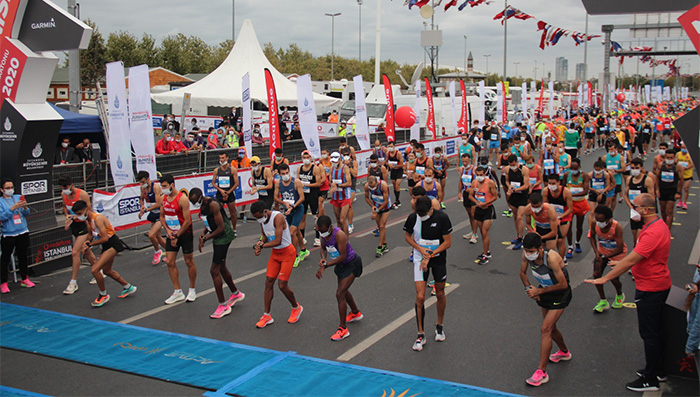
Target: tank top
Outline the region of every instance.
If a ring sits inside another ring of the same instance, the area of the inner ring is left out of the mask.
[[[550,287],[558,283],[553,271],[548,264],[548,257],[549,249],[545,249],[543,253],[543,263],[540,265],[535,264],[534,261],[528,261],[528,265],[531,271],[532,276],[536,279],[539,284],[539,287],[544,288]],[[565,266],[562,270],[566,280],[569,284],[569,274]]]
[[[283,163],[284,163],[285,159],[283,156],[278,163],[277,158],[274,158],[272,162],[272,166],[273,180],[276,182],[280,180],[279,170],[279,166]],[[274,172],[277,171],[277,173]]]
[[[382,179],[382,167],[384,167],[378,164],[376,165],[378,166],[374,167],[369,166],[368,169],[368,176],[375,176],[380,182]]]
[[[345,165],[343,165],[339,168],[337,167],[333,167],[330,174],[331,183],[338,185],[345,183],[345,172],[344,174]],[[344,188],[337,188],[332,197],[333,200],[342,201],[350,198],[350,187]]]
[[[459,144],[459,165],[463,167],[462,160],[462,154],[466,154],[465,153],[469,154],[472,159],[474,158],[474,151],[473,146],[469,143],[466,145]]]
[[[542,163],[543,175],[546,176],[558,173],[559,166],[554,160],[553,154],[546,150],[542,154]]]
[[[299,167],[298,176],[304,186],[302,191],[306,194],[309,194],[313,192],[318,192],[320,187],[309,187],[308,184],[313,184],[317,182],[314,173],[314,169],[315,165],[311,164],[309,170],[304,171],[303,166]]]
[[[565,148],[568,149],[576,149],[577,147],[578,142],[579,138],[579,134],[578,131],[572,129],[568,129],[565,134]]]
[[[224,232],[213,239],[213,243],[217,245],[223,245],[231,242],[234,237],[234,233],[231,224],[228,220],[226,213],[222,204],[220,204],[220,212],[223,220]],[[209,205],[202,205],[199,216],[203,222],[207,231],[211,233],[217,229],[215,218],[215,214],[209,212]],[[211,204],[211,200],[207,203]]]
[[[179,200],[183,194],[181,191],[175,198],[172,202],[168,200],[168,196],[164,196],[163,201],[163,210],[166,222],[167,227],[171,230],[175,232],[179,231],[184,223],[184,217],[182,209],[179,204]],[[185,233],[193,233],[192,226],[191,224],[189,228]]]
[[[676,168],[675,163],[673,166],[669,166],[664,162],[660,168],[660,174],[659,189],[677,189],[678,183],[678,177],[676,172]]]
[[[532,217],[534,218],[536,227],[542,229],[553,229],[549,219],[548,211],[549,203],[543,203],[542,210],[538,213],[532,211]]]
[[[386,159],[386,156],[384,148],[376,148],[376,146],[373,150],[373,153],[377,155],[379,161],[382,162]]]
[[[71,215],[75,215],[75,214],[72,210],[72,208],[75,203],[76,202],[80,200],[80,195],[82,191],[81,189],[75,188],[74,191],[72,200],[69,196],[62,194],[63,202],[67,209],[69,214]],[[83,222],[85,221],[81,221],[74,217],[73,222]]]
[[[461,176],[461,180],[463,185],[463,190],[466,191],[470,188],[471,188],[472,182],[474,179],[474,167],[470,165],[468,169],[465,165],[463,168]]]
[[[398,165],[400,157],[399,158],[400,154],[401,153],[396,150],[395,149],[392,155],[392,153],[388,153],[387,157],[387,161],[389,165],[394,166]]]
[[[337,233],[341,230],[337,227],[333,227],[331,234],[327,238],[321,237],[322,242],[325,247],[330,260],[333,260],[339,257],[338,244],[336,240]],[[354,259],[356,255],[353,249],[350,244],[348,238],[348,242],[346,244],[346,258],[344,262],[337,265],[342,265],[346,264],[350,262]]]
[[[551,190],[547,187],[547,201],[555,210],[558,216],[561,216],[564,212],[568,210],[566,201],[564,197],[564,190],[561,186],[558,190],[559,195],[557,197],[553,196]]]
[[[428,159],[424,158],[421,162],[420,159],[416,159],[415,164],[415,173],[419,175],[420,175],[421,179],[424,175]]]
[[[217,169],[217,180],[216,182],[219,187],[223,189],[229,189],[233,185],[232,176],[232,167],[229,165],[225,171],[220,165]]]
[[[629,188],[628,196],[631,202],[638,196],[642,193],[648,193],[648,188],[647,190],[646,184],[647,174],[645,173],[642,178],[642,180],[638,183],[634,182],[634,177],[631,177],[628,184]]]
[[[436,199],[438,198],[437,185],[436,181],[433,181],[433,187],[429,190],[426,189],[426,195],[432,199]],[[422,186],[425,190],[425,180],[421,181],[421,188]]]
[[[530,176],[529,178],[529,182],[532,187],[533,185],[533,191],[541,191],[542,189],[542,184],[538,185],[540,186],[535,186],[538,182],[541,182],[540,175],[537,164],[534,164],[533,168],[530,168],[530,175],[535,174],[535,176]]]
[[[622,158],[619,153],[614,156],[610,156],[610,154],[606,154],[605,159],[608,170],[614,171],[621,170],[622,166]],[[621,184],[621,174],[615,173],[613,176],[616,184]]]
[[[329,160],[325,162],[321,159],[318,163],[317,165],[318,165],[324,169],[325,173],[324,182],[323,180],[322,184],[319,189],[322,192],[327,192],[330,188],[329,180],[331,167],[331,164]]]
[[[508,172],[508,176],[511,187],[514,189],[520,188],[524,182],[524,178],[522,172],[522,168],[523,167],[519,166],[517,171],[513,171],[509,166]],[[525,194],[522,190],[517,192],[513,192],[512,194]]]
[[[274,241],[276,234],[276,228],[274,224],[274,220],[278,215],[282,215],[279,211],[272,211],[269,220],[268,220],[262,224],[263,232],[267,238],[269,242]],[[273,247],[273,249],[283,249],[291,245],[292,241],[291,239],[291,235],[289,231],[289,227],[286,223],[286,219],[284,217],[285,227],[282,234],[281,243],[277,246]]]
[[[509,164],[508,158],[510,155],[511,154],[506,154],[505,156],[502,154],[501,153],[500,160],[500,166],[503,167],[507,167]]]
[[[154,182],[152,181],[150,185],[150,189],[148,193],[146,194],[145,201],[149,204],[153,205],[157,202],[155,194],[153,187],[154,186]],[[156,214],[160,214],[160,208],[156,208],[149,212]]]
[[[615,239],[615,231],[618,223],[616,220],[612,220],[612,223],[606,233],[603,233],[597,223],[595,225],[595,231],[598,238],[598,248],[599,252],[606,256],[611,253],[618,249],[617,243]],[[626,256],[627,252],[627,247],[623,239],[623,252],[619,254],[614,257],[610,257],[609,259],[617,260],[621,259]]]
[[[678,165],[680,165],[683,167],[688,167],[690,163],[690,156],[689,154],[685,154],[685,156],[682,152],[678,152],[677,157]],[[693,175],[693,169],[692,167],[683,171],[683,178],[686,179],[691,178]]]
[[[91,224],[93,237],[97,239],[101,238],[100,237],[100,232],[98,228],[97,228],[95,224],[95,220],[98,214],[93,212],[89,214],[89,219]],[[105,216],[106,222],[106,227],[107,233],[109,237],[110,238],[115,235],[115,232],[113,227],[109,220]]]
[[[290,179],[289,183],[287,186],[281,179],[278,183],[279,195],[281,199],[284,203],[290,207],[294,206],[299,199],[299,194],[295,187],[294,180]]]
[[[493,199],[493,195],[490,193],[488,188],[490,180],[486,179],[482,182],[475,181],[474,184],[475,191],[474,192],[476,200],[481,203],[484,203]]]
[[[586,198],[583,196],[575,196],[575,194],[583,193],[584,189],[584,180],[583,176],[579,170],[578,178],[575,182],[572,178],[572,173],[569,171],[567,175],[566,185],[572,193],[572,201],[582,201]]]
[[[380,181],[374,189],[368,187],[369,189],[370,197],[376,208],[381,207],[384,203],[384,198],[382,190],[382,181]],[[392,205],[391,195],[388,193],[388,203],[385,210],[388,210]]]
[[[446,171],[445,166],[445,162],[443,157],[439,158],[441,159],[436,159],[434,156],[433,161],[434,169],[441,172],[444,171]]]
[[[260,189],[268,185],[267,180],[264,176],[264,168],[261,166],[256,175],[256,171],[252,171],[253,180],[255,185],[258,189],[257,191],[259,197],[272,197],[274,193],[274,189]]]
[[[598,190],[604,190],[607,186],[607,180],[605,171],[601,171],[601,176],[599,177],[596,176],[597,174],[595,170],[594,170],[591,175],[590,187],[593,189]]]

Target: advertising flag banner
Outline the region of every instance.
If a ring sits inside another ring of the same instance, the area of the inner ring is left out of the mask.
[[[543,117],[543,105],[544,85],[544,80],[542,80],[541,85],[538,101],[538,103],[537,107],[540,117]]]
[[[420,121],[421,101],[421,81],[418,79],[415,83],[415,91],[416,101],[414,107],[414,113],[416,114],[416,118],[415,123],[411,126],[410,131],[410,139],[420,141],[420,127],[421,119]]]
[[[155,161],[155,144],[154,140],[151,103],[150,94],[150,81],[148,71],[148,67],[146,64],[129,68],[129,107],[130,133],[131,141],[136,157],[136,171],[147,171],[152,181],[158,179]]]
[[[275,149],[281,148],[278,113],[277,99],[275,87],[273,78],[269,69],[265,68],[265,78],[269,112],[269,141],[270,139],[269,152],[270,157],[272,160]]]
[[[426,126],[428,130],[431,135],[432,139],[436,139],[436,127],[435,122],[433,102],[432,93],[429,81],[426,77],[425,79],[426,87],[426,95],[428,111]]]
[[[297,78],[297,96],[299,123],[303,140],[307,149],[315,160],[321,157],[321,151],[318,131],[316,114],[310,75],[306,74]]]
[[[250,90],[250,77],[248,72],[242,78],[242,118],[243,116],[242,124],[244,144],[247,156],[251,157],[253,152],[252,149],[252,116]]]
[[[457,122],[458,123],[456,108],[456,91],[455,82],[451,81],[449,85],[449,91],[451,102],[451,109],[452,113],[453,125],[454,135],[460,134],[459,133]]]
[[[587,106],[594,106],[593,97],[593,88],[591,82],[587,82]]]
[[[530,102],[529,100],[530,111],[532,115],[532,117],[530,117],[531,124],[534,123],[534,118],[535,120],[534,114],[536,101],[535,100],[535,96],[537,91],[536,87],[536,83],[534,80],[530,82]]]
[[[521,99],[521,107],[523,115],[524,117],[527,113],[528,107],[528,103],[527,94],[528,96],[527,89],[527,85],[526,83],[522,83],[521,88],[522,92]]]
[[[500,82],[496,84],[497,97],[497,101],[496,116],[493,121],[500,120],[501,118],[502,113],[503,115],[504,99],[504,93],[503,86],[501,82]]]
[[[462,134],[467,132],[469,123],[467,106],[468,106],[466,91],[464,81],[460,79],[460,86],[462,99],[460,120],[459,125],[460,130],[459,133]]]
[[[395,129],[394,108],[393,95],[390,81],[387,75],[383,74],[382,77],[384,88],[387,105],[386,118],[385,134],[388,141],[395,141]]]
[[[501,113],[502,117],[502,122],[503,124],[507,124],[507,104],[508,86],[505,82],[501,82],[501,86],[503,94],[502,103],[502,109]]]
[[[109,150],[110,166],[113,179],[116,186],[121,186],[133,182],[133,170],[131,160],[132,157],[131,152],[129,123],[127,107],[127,99],[123,63],[120,61],[108,63],[106,66],[106,77],[108,104],[109,113],[108,117],[109,123]]]
[[[579,108],[583,107],[583,84],[579,84],[577,88],[578,97],[577,98],[578,106]]]
[[[365,95],[362,75],[358,75],[353,78],[355,97],[355,108],[356,128],[355,135],[361,150],[368,150],[371,146],[370,141],[369,128],[365,100]],[[311,87],[309,79],[309,90]],[[315,112],[313,115],[315,121]]]
[[[552,119],[556,118],[556,116],[554,110],[554,96],[553,81],[548,82],[549,99],[548,106],[548,111],[550,119]]]
[[[191,113],[191,107],[190,109],[191,99],[191,93],[187,92],[183,94],[182,106],[181,110],[180,123],[181,126],[185,126],[187,124],[186,122],[186,118],[187,114]]]
[[[483,80],[479,82],[479,94],[481,102],[479,117],[479,127],[483,127],[485,122],[485,85]],[[471,127],[469,126],[468,125],[467,130]]]

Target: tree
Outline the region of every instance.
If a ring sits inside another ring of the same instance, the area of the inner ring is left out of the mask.
[[[97,82],[103,80],[106,72],[106,63],[108,60],[108,55],[105,40],[97,28],[96,24],[89,19],[83,22],[92,27],[93,31],[91,39],[87,49],[80,51],[81,77],[81,82],[82,86],[90,87],[94,86]],[[68,66],[68,58],[66,58],[66,66]]]
[[[234,42],[232,39],[228,39],[218,44],[218,46],[212,49],[212,54],[210,58],[209,68],[209,72],[215,70],[218,66],[222,64],[233,48]]]

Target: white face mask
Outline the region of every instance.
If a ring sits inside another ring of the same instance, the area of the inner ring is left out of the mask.
[[[14,193],[14,189],[5,189],[4,192],[5,197],[12,197]]]
[[[513,171],[517,171],[519,167],[517,166],[510,166],[511,170]]]
[[[228,164],[226,161],[219,161],[220,165],[223,165],[221,166]]]
[[[557,191],[558,187],[558,185],[554,184],[549,184],[548,186],[550,191]]]
[[[369,163],[369,166],[372,168],[376,168],[378,165],[378,163]]]
[[[256,221],[260,224],[264,224],[266,222],[267,218],[268,217],[264,216],[261,218],[256,218]]]
[[[675,160],[671,159],[666,159],[665,162],[667,165],[673,165],[675,162]]]
[[[564,153],[565,149],[564,151],[564,148],[559,148],[559,152],[562,153]]]
[[[658,151],[660,155],[663,155],[661,156],[665,155],[666,150],[664,149],[659,149],[659,151]]]
[[[462,139],[462,144],[466,146],[468,144],[468,140],[466,139]]]
[[[260,169],[260,165],[254,165],[256,166],[252,166],[252,168],[254,171],[258,171]]]
[[[166,195],[166,196],[171,194],[172,190],[169,188],[163,188],[162,191],[163,194]]]
[[[639,176],[641,174],[641,170],[639,169],[631,169],[630,172],[631,175],[634,176]]]
[[[423,153],[417,152],[416,155],[417,158],[421,158],[423,157]]]
[[[188,136],[187,141],[191,143],[194,141],[194,138],[190,137],[189,138]]]
[[[430,217],[429,213],[428,215],[423,216],[419,216],[419,219],[422,221],[427,221]]]
[[[63,148],[67,148],[68,147],[68,143],[62,142],[61,145]]]
[[[62,193],[67,196],[71,194],[71,189],[62,189]]]
[[[536,260],[539,256],[539,251],[532,253],[524,252],[525,257],[528,261],[532,261]]]
[[[531,207],[532,211],[537,214],[541,212],[543,208],[544,207]]]
[[[149,185],[148,183],[145,183],[141,185],[143,189],[148,189]]]
[[[441,158],[441,153],[437,153],[433,156],[438,159]]]
[[[395,148],[393,147],[389,147],[388,150],[389,152],[393,153],[395,150]]]
[[[328,156],[327,154],[323,154],[322,153],[321,158],[325,160],[326,158],[327,160]]]
[[[347,156],[343,156],[343,158],[345,161],[349,161],[351,158],[352,157],[345,155]]]
[[[85,221],[87,219],[87,215],[85,214],[81,215],[76,215],[76,219],[80,221]]]
[[[601,229],[603,229],[607,227],[608,226],[608,222],[602,222],[596,221],[596,225]]]
[[[526,137],[525,136],[521,136],[520,139],[521,141],[525,141],[526,139]]]
[[[311,164],[311,160],[309,159],[303,159],[303,163],[304,165],[308,165]]]
[[[291,179],[291,175],[289,174],[284,174],[286,175],[281,175],[281,179],[286,182],[290,180]]]
[[[165,139],[167,142],[171,141],[172,138],[170,137],[165,137]]]
[[[330,229],[329,231],[323,232],[319,232],[319,235],[324,238],[328,237],[331,234]]]
[[[634,209],[630,209],[630,219],[639,222],[637,221],[641,221],[642,218],[640,213]]]
[[[433,181],[433,177],[425,177],[425,182],[428,183],[432,183]]]
[[[486,177],[482,175],[477,175],[479,176],[476,176],[477,181],[482,182],[484,181]]]

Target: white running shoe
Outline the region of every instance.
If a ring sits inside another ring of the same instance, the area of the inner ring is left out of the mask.
[[[352,224],[348,226],[348,230],[349,234],[352,234],[354,231],[354,227]]]
[[[79,288],[77,283],[69,283],[69,284],[63,292],[63,294],[70,295],[76,292]]]
[[[473,234],[471,231],[470,233],[468,233],[462,236],[464,238],[462,239],[466,239],[468,240],[472,238]]]
[[[469,241],[472,244],[476,244],[478,239],[478,236],[476,234],[472,234],[472,235]]]
[[[315,238],[314,241],[314,242],[313,246],[316,247],[320,247],[321,243],[319,238]]]
[[[169,298],[165,300],[165,304],[168,305],[183,301],[185,300],[185,296],[183,292],[181,291],[177,291],[179,292],[173,292],[173,293]]]
[[[190,289],[187,295],[186,300],[188,302],[194,302],[196,299],[196,290],[194,289]]]

